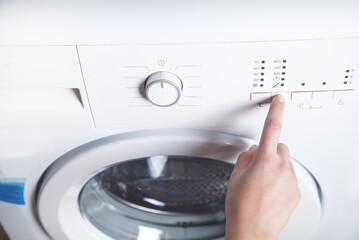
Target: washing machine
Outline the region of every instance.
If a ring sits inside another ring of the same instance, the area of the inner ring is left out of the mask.
[[[278,238],[282,240],[359,240],[359,164],[358,147],[359,105],[358,82],[359,60],[358,1],[264,1],[260,0],[242,1],[109,1],[39,1],[1,1],[0,6],[0,222],[10,238],[15,240],[66,239],[74,240],[117,239],[156,240],[223,239],[225,232],[224,202],[228,180],[238,155],[259,141],[270,98],[279,93],[286,97],[286,102],[281,139],[289,148],[302,196],[300,203]]]

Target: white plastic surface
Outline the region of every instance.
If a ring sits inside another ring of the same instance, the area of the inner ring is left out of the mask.
[[[292,95],[292,99],[287,102],[286,109],[288,113],[286,121],[293,124],[316,123],[333,123],[354,122],[358,119],[348,117],[353,109],[359,107],[359,94],[354,93],[353,100],[344,105],[335,104],[331,99],[313,102],[312,95],[314,91],[327,91],[356,89],[359,82],[356,67],[359,60],[359,39],[344,39],[342,40],[315,40],[284,42],[260,42],[220,44],[154,45],[108,46],[79,46],[79,53],[94,119],[97,127],[134,127],[139,125],[145,128],[179,127],[192,128],[223,126],[238,127],[259,124],[266,113],[266,107],[260,106],[250,99],[252,93],[261,95],[282,92]],[[183,90],[180,102],[168,108],[161,108],[139,100],[144,98],[140,91],[144,88],[143,83],[149,74],[158,71],[171,71],[183,81]],[[352,82],[343,83],[348,70],[351,71]],[[231,120],[223,122],[223,116],[232,116]],[[327,82],[323,86],[323,78]]]
[[[194,4],[192,0],[168,1],[138,0],[104,0],[100,1],[90,0],[54,0],[50,1],[42,0],[34,1],[0,1],[0,45],[57,45],[142,44],[185,43],[199,43],[265,41],[276,41],[306,39],[317,39],[343,37],[359,37],[357,29],[359,2],[355,0],[322,0],[280,1],[253,0],[247,1],[217,0],[197,0]],[[214,56],[209,51],[205,56]]]

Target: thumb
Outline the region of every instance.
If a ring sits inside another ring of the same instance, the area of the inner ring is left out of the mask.
[[[257,145],[253,145],[246,151],[241,153],[237,160],[237,161],[234,168],[235,169],[240,173],[241,172],[247,168],[249,164],[252,160],[255,153],[258,147]]]

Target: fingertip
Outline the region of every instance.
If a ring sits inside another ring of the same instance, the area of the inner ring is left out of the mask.
[[[269,117],[270,118],[274,117],[278,119],[279,118],[281,119],[284,111],[285,105],[285,99],[284,95],[280,94],[276,95],[272,98],[272,100],[271,105],[268,113],[267,118]]]
[[[283,103],[285,102],[285,98],[282,94],[278,94],[272,99],[278,102]]]

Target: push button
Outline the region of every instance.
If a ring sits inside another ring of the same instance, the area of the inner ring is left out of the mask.
[[[292,99],[293,101],[297,101],[298,103],[298,101],[305,102],[312,99],[312,96],[313,92],[309,91],[311,92],[304,91],[306,92],[302,91],[304,92],[292,92]]]
[[[345,105],[352,97],[353,99],[354,94],[354,90],[335,90],[337,91],[333,91],[333,100],[336,104],[341,105]]]
[[[325,102],[330,101],[332,100],[333,92],[334,91],[313,91],[312,99],[316,101],[317,102],[323,102],[321,101]]]
[[[252,93],[251,96],[251,101],[254,101],[260,103],[268,102],[269,103],[271,99],[272,95],[271,93]]]
[[[272,94],[270,93],[252,93],[251,96],[251,101],[253,101],[258,104],[258,107],[264,107],[264,106],[269,104],[271,101]]]

